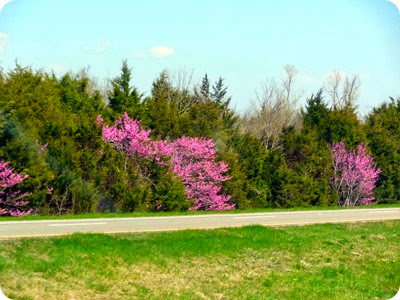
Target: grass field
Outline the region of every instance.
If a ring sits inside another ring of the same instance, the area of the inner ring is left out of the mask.
[[[338,210],[357,209],[380,208],[387,208],[400,207],[400,204],[373,204],[375,205],[351,207],[329,206],[296,207],[292,208],[256,208],[244,210],[239,209],[227,211],[190,211],[154,212],[143,212],[121,213],[100,213],[74,214],[60,215],[62,216],[54,215],[29,215],[22,217],[0,217],[0,222],[4,221],[33,220],[56,219],[75,219],[98,218],[128,217],[138,217],[161,216],[191,215],[208,214],[226,214],[249,213],[271,212],[292,211],[304,211],[327,210]]]
[[[272,228],[257,226],[206,231],[181,231],[177,232],[115,235],[93,235],[77,234],[61,238],[10,240],[0,242],[0,284],[6,295],[13,299],[342,299],[390,299],[400,287],[400,220],[387,222],[334,225],[317,225],[297,227]]]

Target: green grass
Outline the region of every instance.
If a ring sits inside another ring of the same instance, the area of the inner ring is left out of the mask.
[[[25,239],[0,241],[0,284],[6,295],[13,299],[342,299],[388,299],[394,296],[400,286],[400,221],[333,225],[331,224],[296,227],[273,228],[256,226],[205,231],[193,230],[164,233],[125,234],[121,235],[82,234],[48,239]]]
[[[143,212],[121,213],[98,213],[76,214],[77,215],[70,214],[58,216],[59,215],[30,215],[22,217],[0,217],[0,222],[4,221],[33,220],[60,219],[75,219],[98,218],[130,217],[139,217],[162,216],[190,215],[213,214],[227,214],[248,213],[271,212],[298,211],[328,210],[364,209],[369,208],[383,208],[400,207],[400,204],[375,204],[375,205],[351,207],[325,206],[302,207],[288,208],[269,208],[251,209],[243,210],[239,209],[228,211],[222,211],[218,212],[212,211],[185,211],[181,212],[177,211],[171,212]]]

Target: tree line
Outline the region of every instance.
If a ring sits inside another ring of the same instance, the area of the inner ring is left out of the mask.
[[[85,71],[60,75],[17,65],[14,69],[0,72],[0,214],[19,215],[25,211],[47,214],[80,213],[98,211],[162,211],[196,209],[213,209],[347,205],[400,202],[400,100],[391,99],[375,108],[364,118],[358,117],[356,102],[359,84],[358,78],[334,73],[324,88],[309,96],[304,106],[299,108],[300,93],[294,88],[296,70],[290,66],[285,67],[286,75],[281,81],[266,81],[255,102],[245,113],[239,114],[232,108],[228,88],[221,77],[212,83],[206,74],[198,85],[191,85],[191,74],[174,74],[164,71],[155,79],[149,96],[144,96],[134,85],[133,71],[124,60],[120,75],[111,80],[109,89],[104,93]]]

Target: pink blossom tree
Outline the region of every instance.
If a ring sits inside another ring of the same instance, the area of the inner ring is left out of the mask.
[[[171,155],[170,147],[164,141],[152,141],[150,138],[151,131],[140,128],[140,121],[131,119],[127,113],[124,113],[116,122],[116,124],[112,126],[103,125],[102,130],[102,134],[103,140],[112,144],[120,151],[128,155],[137,159],[154,157],[157,161],[161,161],[161,156]],[[97,116],[97,124],[100,126],[103,122],[101,116]]]
[[[129,155],[134,156],[145,156],[149,155],[150,151],[150,130],[145,130],[140,128],[140,122],[130,118],[127,113],[124,113],[122,117],[117,120],[115,125],[111,126],[104,125],[102,129],[102,135],[104,140],[111,143],[119,150]],[[99,125],[102,122],[101,117],[97,118]]]
[[[342,141],[341,143],[332,144],[332,156],[334,163],[334,175],[332,179],[332,183],[339,196],[339,205],[346,206],[367,205],[373,203],[375,200],[373,193],[380,171],[376,166],[372,157],[367,154],[367,146],[360,144],[356,151],[346,149],[345,145]]]
[[[9,163],[7,162],[0,161],[0,215],[21,216],[27,215],[31,213],[33,209],[25,209],[29,202],[21,200],[29,195],[29,193],[23,193],[18,190],[14,190],[14,187],[24,181],[29,175],[26,175],[15,173],[13,169],[9,167]]]
[[[226,210],[233,209],[236,205],[228,203],[232,197],[221,194],[222,184],[224,181],[229,180],[229,177],[222,175],[228,171],[228,165],[223,162],[216,162],[216,155],[215,146],[212,140],[201,138],[196,138],[182,137],[174,142],[158,141],[152,141],[150,138],[150,130],[145,130],[140,127],[140,121],[133,120],[125,113],[122,117],[117,120],[115,125],[111,126],[103,125],[103,140],[111,143],[119,150],[137,160],[144,159],[153,159],[160,165],[170,165],[172,172],[182,179],[185,186],[187,197],[194,200],[194,206],[190,209],[195,210]],[[101,125],[103,121],[100,115],[97,119],[97,123]]]
[[[195,210],[229,210],[234,208],[235,204],[229,204],[231,196],[221,194],[222,182],[229,180],[230,178],[224,175],[228,170],[228,165],[223,162],[217,162],[214,142],[210,139],[200,138],[182,137],[171,143],[172,151],[171,167],[172,171],[180,177],[185,185],[188,198],[194,199],[194,206],[190,209]]]

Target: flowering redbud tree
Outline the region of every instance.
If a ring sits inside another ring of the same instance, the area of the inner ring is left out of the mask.
[[[367,147],[365,145],[360,144],[356,151],[346,149],[345,145],[342,141],[341,143],[332,144],[332,156],[334,163],[334,176],[332,179],[332,183],[339,196],[339,205],[346,206],[367,205],[373,203],[375,200],[373,193],[380,171],[376,166],[372,157],[366,153]]]
[[[171,152],[166,142],[160,141],[151,141],[150,136],[151,130],[145,130],[140,127],[140,121],[131,119],[127,113],[125,113],[117,120],[115,125],[111,126],[104,125],[102,129],[102,136],[104,140],[112,144],[120,151],[128,155],[137,158],[139,157],[144,158],[154,157],[157,161],[161,161],[161,156],[169,155]],[[97,124],[100,126],[103,122],[101,116],[97,116]]]
[[[233,209],[236,205],[228,203],[231,197],[226,195],[221,194],[222,184],[224,181],[229,180],[229,177],[222,175],[228,171],[228,165],[223,162],[216,162],[216,154],[213,141],[208,139],[183,137],[173,142],[169,143],[165,141],[152,141],[150,138],[150,130],[145,130],[140,127],[140,121],[133,120],[125,113],[122,117],[117,120],[115,125],[111,126],[103,125],[103,140],[111,143],[119,150],[128,155],[136,158],[153,159],[160,165],[170,165],[172,172],[182,179],[185,186],[187,197],[194,200],[194,206],[190,209],[195,210],[226,210]],[[99,115],[97,122],[99,126],[104,122]]]
[[[12,189],[17,185],[25,180],[29,176],[26,175],[15,173],[13,169],[9,167],[9,163],[7,162],[0,161],[0,215],[18,216],[22,216],[30,214],[33,210],[25,208],[29,202],[21,200],[29,195],[29,193],[23,193],[17,190]]]
[[[224,175],[228,170],[228,165],[223,162],[216,162],[216,154],[214,142],[210,139],[199,138],[182,137],[171,143],[172,149],[171,170],[181,178],[186,188],[187,197],[195,201],[194,206],[190,209],[195,210],[229,210],[234,208],[236,204],[229,204],[231,196],[221,194],[222,182],[229,180],[230,178]]]
[[[110,126],[104,125],[102,129],[102,135],[104,140],[111,143],[119,150],[127,154],[134,156],[140,155],[145,156],[149,155],[150,149],[150,137],[149,139],[150,131],[146,130],[140,128],[140,121],[132,120],[126,112],[122,117],[117,120],[115,126]],[[98,124],[101,124],[102,120],[98,116]]]

